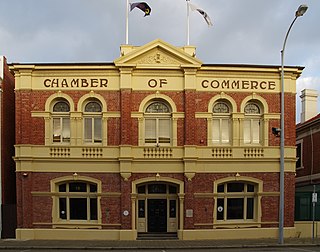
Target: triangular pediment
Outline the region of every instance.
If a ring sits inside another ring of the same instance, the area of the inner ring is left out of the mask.
[[[182,48],[173,46],[159,39],[157,39],[141,47],[125,46],[126,50],[122,50],[123,55],[114,61],[115,66],[128,66],[139,68],[174,68],[189,67],[197,68],[201,67],[202,62],[195,57],[194,52],[194,47],[184,47]]]

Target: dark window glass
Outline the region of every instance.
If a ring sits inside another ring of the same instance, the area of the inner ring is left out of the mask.
[[[237,219],[242,219],[244,218],[243,214],[244,200],[243,198],[228,198],[227,201],[227,218],[228,220]]]
[[[90,184],[90,192],[97,192],[97,185],[95,184]]]
[[[62,219],[67,219],[67,211],[66,206],[67,208],[66,203],[66,198],[59,198],[59,217]]]
[[[244,184],[242,183],[228,183],[227,186],[227,192],[243,192],[244,190]]]
[[[220,184],[222,185],[218,185],[217,191],[220,192],[224,192],[224,184]]]
[[[297,159],[296,164],[296,168],[300,168],[302,167],[302,163],[301,160],[302,162],[301,156],[302,158],[302,144],[300,143],[296,145],[296,157]]]
[[[250,103],[246,105],[244,109],[245,113],[248,114],[260,114],[260,110],[259,106],[253,103]]]
[[[59,186],[59,192],[66,192],[66,184],[62,184],[60,185]]]
[[[168,105],[164,103],[160,102],[154,102],[148,106],[146,110],[146,113],[170,113],[170,109]]]
[[[157,193],[161,194],[159,193],[163,194],[166,193],[166,185],[164,184],[150,184],[152,185],[148,185],[148,193],[151,194],[157,194],[155,193],[159,194]]]
[[[87,199],[85,198],[71,198],[70,201],[70,220],[87,220]]]
[[[59,102],[57,102],[53,107],[53,112],[69,112],[70,110],[69,104],[67,102],[61,101]]]
[[[90,220],[97,220],[97,199],[95,198],[90,198]]]
[[[224,218],[224,199],[222,198],[218,199],[217,200],[217,220],[223,220]]]
[[[97,102],[89,102],[85,107],[85,112],[101,112],[102,110],[101,105]]]
[[[86,183],[76,182],[71,182],[73,183],[69,183],[69,192],[87,192],[87,185]]]
[[[146,190],[146,188],[144,184],[143,186],[139,186],[138,189],[138,193],[143,194],[145,194]]]
[[[170,215],[169,213],[170,218],[176,218],[176,200],[170,200],[169,204],[170,210]]]
[[[253,219],[254,211],[253,212],[254,206],[254,198],[247,198],[247,214],[246,218],[249,219]]]
[[[169,186],[169,194],[176,194],[177,192],[177,187],[175,186]]]
[[[145,200],[139,200],[138,203],[138,217],[141,218],[145,218]]]
[[[250,184],[247,184],[247,192],[254,192],[254,185]]]

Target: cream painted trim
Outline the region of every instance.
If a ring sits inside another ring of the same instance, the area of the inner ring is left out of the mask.
[[[53,202],[52,207],[52,221],[57,224],[54,225],[63,227],[73,226],[73,225],[78,227],[79,225],[90,226],[100,226],[102,222],[101,202],[101,196],[97,196],[97,211],[98,215],[96,221],[85,221],[81,222],[77,221],[59,221],[58,210],[59,205],[58,200],[60,199],[56,196],[52,197]],[[101,193],[102,189],[102,183],[100,180],[93,178],[85,176],[79,175],[76,173],[74,173],[73,176],[65,176],[56,178],[51,180],[50,183],[50,189],[52,193],[58,193],[58,188],[57,184],[61,182],[81,181],[84,182],[89,183],[93,183],[97,185],[97,193]],[[83,194],[87,194],[89,193],[85,193]]]
[[[255,207],[254,216],[252,223],[261,223],[262,216],[261,201],[262,196],[260,194],[263,190],[263,181],[259,179],[251,177],[245,176],[241,176],[238,172],[235,176],[231,177],[227,177],[219,179],[213,182],[213,193],[218,195],[221,194],[217,192],[218,185],[220,184],[224,184],[228,182],[238,181],[246,183],[250,182],[255,184],[258,190],[259,191],[252,193],[256,195]],[[217,217],[217,197],[216,198],[215,196],[214,201],[213,219],[214,224],[217,225],[225,225],[234,224],[235,222],[231,220],[217,220],[216,215]],[[238,222],[245,225],[246,225],[250,224],[251,220],[243,220],[243,222]],[[230,194],[226,194],[227,197]]]
[[[102,112],[107,112],[107,105],[105,100],[101,95],[94,92],[95,91],[90,91],[90,92],[84,95],[79,99],[77,107],[77,111],[79,111],[79,112],[84,110],[84,105],[86,101],[93,98],[96,99],[101,102],[102,106]]]
[[[62,99],[60,98],[67,100],[70,106],[70,112],[71,112],[75,111],[74,104],[74,103],[71,97],[68,95],[60,91],[59,91],[47,98],[45,105],[45,111],[52,111],[52,109],[53,101],[57,99]]]
[[[149,95],[142,100],[139,107],[139,112],[145,113],[144,112],[146,108],[146,106],[151,100],[158,99],[162,99],[168,102],[171,107],[172,111],[172,113],[177,112],[177,110],[176,106],[174,102],[169,96],[162,94],[158,92],[157,92],[154,94]]]
[[[213,106],[217,101],[222,100],[226,100],[231,105],[231,109],[230,114],[238,112],[237,111],[237,105],[235,101],[232,97],[228,95],[223,92],[221,92],[221,93],[215,96],[209,101],[208,108],[208,113],[213,113]]]
[[[16,239],[19,240],[92,240],[136,240],[137,236],[137,230],[103,229],[60,229],[62,228],[50,229],[42,228],[28,229],[18,228],[16,231]],[[213,240],[248,239],[248,237],[255,239],[278,239],[278,227],[266,228],[256,228],[237,228],[215,229],[202,229],[184,230],[180,228],[178,231],[178,236],[179,240]],[[284,227],[284,238],[294,238],[298,237],[299,231],[294,227]],[[276,224],[275,222],[270,224]]]
[[[263,107],[262,106],[263,111],[261,111],[261,114],[267,114],[269,109],[268,108],[268,104],[264,98],[259,95],[255,94],[257,93],[252,93],[252,95],[248,96],[242,100],[240,108],[240,110],[243,114],[244,113],[244,109],[247,103],[252,100],[260,102],[260,103]]]
[[[173,178],[162,176],[158,173],[153,177],[148,177],[139,179],[132,181],[131,188],[132,186],[131,200],[132,198],[132,228],[135,230],[137,226],[138,222],[138,213],[135,211],[137,206],[136,207],[138,197],[137,186],[137,185],[152,182],[160,182],[171,183],[177,185],[179,190],[177,202],[179,206],[180,207],[177,206],[179,213],[177,211],[177,226],[179,226],[179,229],[183,229],[184,225],[184,181],[178,180]]]

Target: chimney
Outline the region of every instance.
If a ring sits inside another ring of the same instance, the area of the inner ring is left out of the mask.
[[[303,91],[302,89],[301,95],[300,97],[302,102],[301,115],[301,123],[303,123],[313,117],[317,115],[317,101],[318,95],[317,90],[309,89],[304,89]]]

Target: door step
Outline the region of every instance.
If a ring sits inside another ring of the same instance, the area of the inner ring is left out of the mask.
[[[137,241],[138,240],[176,240],[178,239],[177,234],[178,233],[138,233]]]

